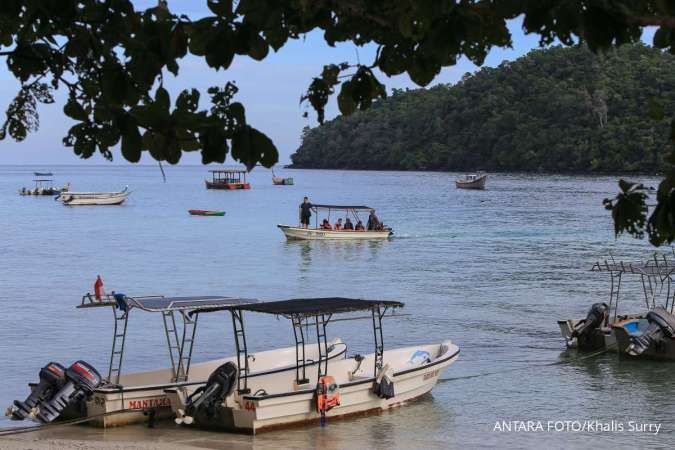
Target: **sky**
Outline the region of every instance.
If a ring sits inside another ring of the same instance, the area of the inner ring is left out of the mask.
[[[207,98],[206,89],[215,85],[222,86],[228,81],[234,81],[239,89],[236,100],[242,102],[246,108],[247,122],[272,138],[279,150],[279,164],[290,163],[290,156],[299,147],[301,130],[306,126],[317,126],[316,115],[312,109],[299,104],[299,100],[314,76],[318,76],[325,64],[360,61],[368,64],[374,60],[375,46],[358,47],[350,43],[330,47],[324,42],[320,30],[306,35],[303,39],[290,41],[276,53],[271,50],[267,58],[261,62],[237,55],[232,65],[226,70],[215,71],[199,58],[189,56],[181,60],[178,77],[165,77],[165,84],[173,100],[182,89],[199,88],[203,99]],[[57,92],[55,104],[40,106],[40,128],[21,142],[15,142],[9,137],[0,142],[0,164],[17,164],[45,166],[59,164],[109,164],[99,153],[85,162],[63,145],[62,140],[73,122],[63,114],[62,109],[66,96],[65,90]],[[483,66],[495,67],[505,60],[513,60],[538,47],[538,36],[523,34],[520,19],[508,23],[514,46],[509,49],[494,48],[489,54]],[[6,67],[6,58],[0,59],[0,117],[4,122],[4,111],[18,91],[19,84]],[[467,72],[473,72],[480,69],[463,57],[455,66],[446,67],[428,87],[444,83],[455,83]],[[209,14],[205,1],[188,1],[169,0],[171,11],[198,18]],[[392,88],[419,88],[406,74],[390,77],[376,71],[375,74],[391,93]],[[200,164],[200,154],[194,152],[183,155],[180,164]],[[335,94],[327,107],[327,120],[338,115]],[[138,9],[156,5],[155,1],[139,0],[134,2]],[[114,149],[114,164],[128,164],[120,155],[119,149]],[[145,153],[140,164],[155,162]],[[310,113],[306,119],[301,116],[306,109]],[[229,157],[226,163],[233,164]]]

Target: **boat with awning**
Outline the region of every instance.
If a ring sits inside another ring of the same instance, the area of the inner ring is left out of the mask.
[[[278,228],[282,231],[288,240],[356,240],[387,239],[394,234],[393,230],[378,220],[378,223],[367,227],[368,217],[364,218],[360,215],[374,213],[375,209],[371,207],[362,205],[344,205],[316,204],[312,203],[312,209],[315,223],[314,227],[307,227],[278,224]],[[331,220],[336,220],[343,217],[349,218],[355,229],[336,229],[330,224]],[[358,229],[358,223],[362,223],[362,228]],[[328,227],[323,225],[328,223]]]
[[[319,422],[323,424],[329,419],[385,410],[402,405],[431,391],[446,368],[457,360],[460,348],[449,340],[385,350],[382,322],[385,317],[396,317],[395,310],[403,307],[403,302],[332,297],[328,298],[304,298],[228,306],[212,310],[230,310],[238,359],[220,367],[211,375],[203,390],[190,393],[180,389],[173,389],[171,403],[177,414],[176,423],[210,429],[218,429],[254,434],[259,432],[302,423]],[[252,313],[272,315],[289,319],[294,333],[296,361],[294,370],[281,372],[267,377],[250,377],[247,368],[249,339],[244,326],[244,314]],[[374,352],[366,355],[356,355],[346,358],[330,358],[331,344],[327,336],[327,326],[334,322],[360,319],[372,324],[374,339]],[[352,317],[350,313],[366,312],[366,317]],[[311,348],[318,357],[309,356]]]

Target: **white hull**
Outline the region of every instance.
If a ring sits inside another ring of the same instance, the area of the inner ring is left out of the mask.
[[[326,415],[328,422],[332,418],[385,410],[405,403],[429,392],[435,385],[444,369],[458,359],[459,348],[449,341],[442,344],[408,347],[384,352],[384,366],[389,365],[394,385],[395,396],[388,399],[379,398],[373,391],[374,354],[367,355],[356,372],[352,373],[359,364],[352,358],[328,362],[328,375],[333,376],[338,384],[341,397],[340,405],[328,411]],[[288,371],[272,376],[249,381],[248,385],[252,393],[264,390],[265,394],[240,396],[236,391],[227,398],[225,404],[214,418],[194,417],[196,425],[211,428],[216,428],[253,434],[264,431],[291,425],[318,421],[321,415],[316,411],[315,394],[318,367],[314,366],[307,373],[310,383],[298,387],[295,383],[295,371]],[[420,352],[429,356],[428,360],[415,358]]]
[[[126,190],[110,193],[82,192],[67,192],[60,194],[57,198],[63,205],[70,206],[101,205],[121,205],[131,193]]]
[[[394,233],[388,230],[378,231],[344,231],[324,230],[312,228],[304,228],[285,225],[277,225],[289,240],[353,240],[376,239],[387,239]]]
[[[191,365],[187,382],[176,383],[171,381],[172,369],[165,369],[127,374],[120,377],[121,388],[113,387],[104,387],[97,389],[86,405],[86,416],[90,417],[125,409],[136,410],[127,413],[115,414],[95,419],[89,423],[96,426],[111,427],[148,421],[148,415],[144,414],[144,410],[155,410],[155,418],[167,418],[172,416],[172,403],[164,390],[184,386],[190,393],[203,385],[215,369],[226,362],[236,363],[236,356]],[[269,377],[279,376],[286,372],[295,374],[295,346],[249,354],[250,382],[259,382]],[[339,338],[332,341],[334,347],[329,354],[330,361],[345,357],[346,347]],[[318,360],[318,348],[307,347],[307,359]]]

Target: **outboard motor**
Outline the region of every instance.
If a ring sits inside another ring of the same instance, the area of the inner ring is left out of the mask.
[[[653,345],[656,346],[660,342],[675,337],[675,316],[667,312],[664,308],[658,307],[646,314],[646,318],[649,323],[647,330],[640,335],[630,336],[630,344],[626,351],[629,355],[636,356],[640,355]]]
[[[191,418],[198,413],[206,413],[209,417],[213,417],[218,406],[224,402],[226,397],[231,394],[234,388],[238,370],[236,365],[231,362],[227,362],[216,369],[209,377],[206,384],[196,390],[193,394],[189,396],[186,403],[185,418],[190,418],[185,423],[191,423]]]
[[[580,340],[582,340],[590,338],[590,333],[594,330],[601,326],[603,322],[605,322],[609,315],[609,306],[605,303],[594,303],[590,309],[585,320],[581,321],[574,329],[571,337]]]
[[[54,362],[50,362],[39,371],[39,382],[32,390],[31,394],[23,401],[15,400],[13,405],[8,409],[7,414],[13,420],[23,420],[29,417],[33,409],[43,402],[52,398],[55,393],[61,389],[66,382],[65,373],[65,369],[61,364]]]
[[[60,390],[48,401],[40,405],[35,419],[45,424],[51,422],[59,416],[68,405],[84,400],[93,394],[94,390],[101,384],[102,380],[100,375],[94,367],[85,362],[80,360],[72,364],[65,372],[66,382]]]

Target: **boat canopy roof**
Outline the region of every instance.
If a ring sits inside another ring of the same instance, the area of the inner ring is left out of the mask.
[[[185,311],[195,312],[205,310],[227,309],[234,306],[246,305],[260,301],[255,299],[220,296],[184,296],[176,297],[154,296],[138,296],[134,297],[124,296],[124,301],[128,308],[138,308],[145,311],[150,312]],[[82,304],[78,308],[102,306],[113,306],[117,304],[114,295],[107,295],[98,300],[90,294],[83,296]]]
[[[650,277],[669,277],[675,273],[675,264],[664,257],[660,259],[655,256],[654,259],[638,262],[609,261],[597,262],[592,266],[591,271],[597,272],[626,273],[635,274]]]
[[[247,173],[247,169],[232,168],[230,169],[223,169],[209,170],[210,173]]]
[[[361,205],[362,206],[339,205],[316,204],[312,203],[312,207],[316,209],[320,209],[343,210],[353,210],[370,211],[375,209],[370,207]]]
[[[51,182],[54,180],[50,179],[35,179],[32,181],[37,182]]]
[[[326,298],[299,298],[279,301],[263,302],[245,305],[240,307],[232,308],[247,311],[279,315],[287,317],[296,316],[315,316],[323,314],[342,313],[371,310],[377,307],[390,307],[395,308],[405,306],[399,301],[370,300],[336,297],[328,297]]]

